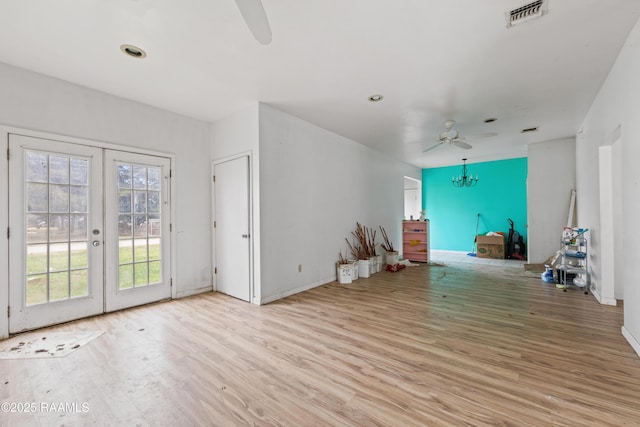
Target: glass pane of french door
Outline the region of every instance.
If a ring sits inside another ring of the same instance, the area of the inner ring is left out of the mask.
[[[88,172],[90,159],[74,155],[58,154],[26,149],[24,153],[25,163],[26,207],[26,306],[87,296],[89,292],[87,278],[88,266],[88,240],[87,219],[89,204],[89,181]]]
[[[106,181],[105,204],[107,215],[106,231],[108,236],[113,236],[117,244],[107,249],[107,278],[106,301],[107,311],[138,305],[171,297],[169,251],[169,227],[170,223],[168,193],[170,160],[166,158],[108,150],[105,154]]]
[[[102,211],[102,149],[12,134],[9,139],[10,204],[9,221],[12,232],[10,240],[10,304],[12,309],[9,331],[14,332],[62,322],[99,313],[103,310]]]
[[[162,169],[158,167],[121,162],[117,162],[115,166],[118,172],[118,234],[119,242],[118,263],[119,269],[118,286],[120,290],[145,286],[162,282],[161,229],[163,219],[160,211],[161,199],[161,177]]]

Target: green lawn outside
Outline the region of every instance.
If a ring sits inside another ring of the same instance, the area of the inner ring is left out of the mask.
[[[47,282],[49,286],[49,302],[88,296],[88,259],[86,250],[77,250],[69,252],[49,252],[49,274],[47,274],[47,252],[27,254],[27,280],[26,293],[27,305],[33,305],[47,302]],[[145,286],[149,284],[161,282],[161,264],[160,259],[161,251],[160,244],[153,244],[148,246],[148,255],[146,245],[137,245],[134,252],[133,247],[120,247],[119,254],[119,285],[120,289]]]

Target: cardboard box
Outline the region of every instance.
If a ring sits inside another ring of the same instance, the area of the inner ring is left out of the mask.
[[[482,258],[501,259],[505,259],[505,243],[504,236],[500,235],[494,236],[482,236],[478,235],[476,242],[476,252],[478,257]]]

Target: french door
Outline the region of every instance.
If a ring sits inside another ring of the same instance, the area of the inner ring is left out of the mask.
[[[170,230],[169,211],[169,180],[170,160],[165,158],[108,150],[105,153],[105,181],[110,184],[105,186],[106,224],[105,233],[110,239],[110,244],[105,249],[106,271],[105,306],[107,312],[169,298],[171,294],[169,234]]]
[[[9,134],[9,224],[10,232],[9,295],[10,307],[9,328],[11,333],[54,324],[170,297],[169,204],[166,177],[169,173],[168,159],[142,155],[125,155],[122,160],[115,160],[119,152],[90,146],[14,134]],[[130,197],[128,205],[125,200],[127,193]]]

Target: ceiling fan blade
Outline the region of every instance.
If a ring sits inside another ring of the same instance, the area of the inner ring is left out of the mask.
[[[445,141],[440,141],[442,142],[438,142],[437,144],[430,147],[425,150],[423,150],[423,154],[424,153],[428,152],[442,145]]]
[[[471,149],[472,147],[471,145],[459,139],[452,141],[452,144],[460,148],[465,149]]]
[[[266,13],[260,0],[235,0],[238,8],[249,29],[257,41],[265,46],[272,41],[272,33]]]
[[[498,133],[494,132],[490,132],[486,133],[483,133],[467,135],[474,138],[487,138],[494,137],[498,135]]]

